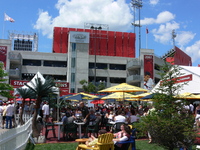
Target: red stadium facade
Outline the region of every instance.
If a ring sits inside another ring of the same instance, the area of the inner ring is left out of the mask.
[[[135,58],[135,33],[120,32],[112,31],[98,30],[86,29],[72,28],[58,27],[54,27],[53,44],[53,53],[68,53],[68,36],[70,31],[85,32],[89,32],[90,36],[89,49],[89,55],[95,55],[96,51],[96,55],[107,56],[111,56],[128,57]]]
[[[165,60],[173,65],[181,65],[188,66],[192,66],[192,61],[190,56],[189,56],[184,52],[177,47],[175,45],[175,50],[173,56],[165,58],[167,59]]]

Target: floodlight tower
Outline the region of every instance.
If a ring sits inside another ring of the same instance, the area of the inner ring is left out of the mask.
[[[140,56],[141,42],[141,31],[140,16],[140,9],[141,9],[143,5],[142,4],[142,0],[132,0],[131,3],[134,10],[134,22],[132,24],[134,27],[134,33],[135,31],[135,27],[139,27],[139,35],[138,33],[139,39],[138,38],[139,41],[139,56]],[[135,22],[135,12],[137,8],[138,10],[138,20],[139,20],[137,25]]]
[[[175,49],[175,42],[176,34],[174,28],[172,31],[172,36],[174,51]]]

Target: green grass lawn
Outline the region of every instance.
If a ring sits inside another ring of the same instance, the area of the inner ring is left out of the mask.
[[[79,143],[73,142],[75,143],[53,143],[37,144],[34,146],[33,144],[29,143],[26,148],[25,150],[76,150],[76,148],[78,144]],[[155,144],[148,144],[148,140],[139,140],[137,141],[136,142],[136,150],[166,150],[161,147],[160,147]],[[195,147],[197,146],[193,146],[192,150],[195,150]],[[178,150],[178,149],[179,148],[175,149]]]

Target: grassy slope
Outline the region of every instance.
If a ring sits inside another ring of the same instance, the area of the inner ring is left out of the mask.
[[[38,144],[34,146],[35,145],[29,144],[28,144],[25,150],[75,150],[78,144],[79,143],[73,142],[75,143],[55,143],[49,144],[51,143],[43,144]],[[138,140],[140,141],[136,141],[136,149],[139,150],[164,150],[164,149],[160,147],[155,144],[148,144],[148,141],[146,140]],[[195,150],[196,145],[195,147],[194,145],[192,150]]]

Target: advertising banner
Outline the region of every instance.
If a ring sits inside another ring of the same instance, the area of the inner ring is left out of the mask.
[[[6,67],[6,62],[7,50],[7,46],[0,46],[0,62],[3,62],[4,64],[5,69]]]
[[[152,89],[154,86],[154,80],[153,82],[154,76],[154,64],[153,55],[144,55],[144,88],[148,90],[152,90]]]
[[[70,38],[70,42],[73,43],[89,43],[89,32],[80,32],[70,31],[70,35],[69,33]]]

